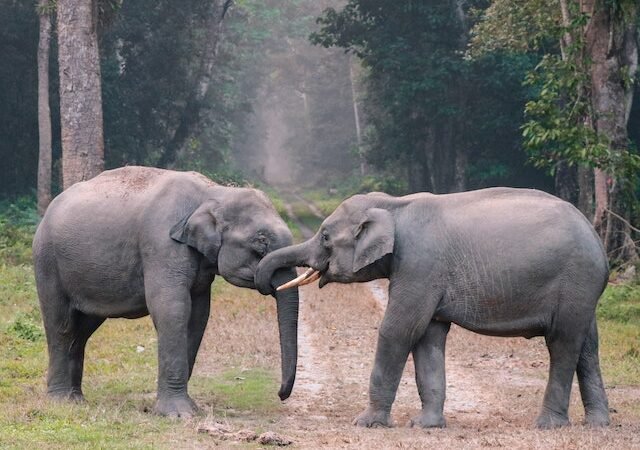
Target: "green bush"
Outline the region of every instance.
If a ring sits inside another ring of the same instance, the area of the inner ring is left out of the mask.
[[[621,285],[612,285],[608,286],[601,298],[597,308],[598,317],[603,319],[610,320],[622,323],[640,323],[640,284],[623,284]]]
[[[31,261],[31,246],[33,234],[39,219],[34,198],[29,197],[22,197],[12,200],[4,200],[0,201],[0,260],[11,265],[29,264]]]
[[[39,315],[35,311],[29,314],[23,313],[17,314],[16,318],[12,324],[8,327],[8,332],[19,338],[33,342],[38,342],[45,336],[41,325],[36,317]]]

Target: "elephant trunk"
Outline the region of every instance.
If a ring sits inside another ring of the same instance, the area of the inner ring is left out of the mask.
[[[282,248],[274,251],[268,254],[262,259],[257,268],[255,276],[255,284],[258,290],[264,295],[274,294],[274,290],[278,285],[273,286],[273,276],[276,271],[281,268],[293,268],[299,266],[309,265],[310,255],[314,253],[311,250],[312,244],[312,240],[296,245]]]
[[[290,396],[295,380],[297,364],[297,332],[299,301],[299,297],[298,288],[275,293],[276,300],[281,352],[281,367],[282,377],[281,386],[278,394],[281,400],[285,400]],[[296,277],[295,268],[276,270],[271,281],[272,287],[272,292],[275,287]]]

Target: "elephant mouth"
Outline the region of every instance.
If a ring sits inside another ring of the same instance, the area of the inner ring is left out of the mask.
[[[234,276],[224,276],[223,274],[223,278],[230,283],[238,287],[254,289],[256,288],[255,284],[253,279],[248,279],[240,277]]]
[[[314,282],[320,280],[319,284],[321,288],[322,286],[327,283],[324,276],[326,271],[322,272],[313,268],[310,268],[294,279],[277,287],[275,291],[281,291],[283,290],[306,285]]]

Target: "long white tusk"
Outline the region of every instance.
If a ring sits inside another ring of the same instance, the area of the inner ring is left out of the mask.
[[[292,280],[278,287],[277,287],[276,291],[280,291],[286,289],[297,286],[304,280],[314,272],[314,268],[309,268],[309,269],[299,276]]]
[[[300,282],[298,286],[303,286],[314,282],[320,278],[321,277],[321,273],[318,271],[316,271],[310,276],[306,279],[301,282]]]

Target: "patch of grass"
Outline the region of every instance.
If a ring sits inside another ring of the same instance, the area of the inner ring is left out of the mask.
[[[302,235],[297,223],[290,217],[285,206],[285,203],[276,190],[267,186],[261,186],[260,189],[264,191],[268,196],[273,204],[276,210],[281,217],[285,222],[288,227],[292,233],[294,241],[298,242],[302,239]]]
[[[305,203],[298,201],[291,204],[292,205],[293,212],[298,219],[306,226],[315,232],[319,227],[322,222],[322,220],[313,213]]]
[[[246,413],[265,415],[270,414],[278,410],[280,406],[279,398],[275,395],[279,386],[273,372],[257,368],[259,369],[250,369],[230,370],[223,372],[221,376],[215,377],[198,377],[192,381],[192,391],[195,396],[214,393],[217,401],[214,411],[225,414]]]
[[[611,285],[607,287],[600,300],[597,310],[600,340],[600,348],[602,364],[605,379],[608,384],[619,385],[640,385],[640,284],[628,284],[626,285]]]
[[[33,342],[37,342],[43,339],[44,335],[44,331],[41,323],[39,314],[37,314],[37,309],[29,313],[19,313],[8,329],[9,332],[19,338]]]
[[[598,318],[613,321],[620,323],[633,323],[640,324],[640,285],[636,284],[625,284],[623,285],[611,285],[607,287],[599,302],[597,310]]]
[[[637,323],[626,323],[624,324],[607,320],[602,320],[598,322],[599,328],[600,351],[602,368],[605,380],[608,385],[640,385],[640,328]]]

